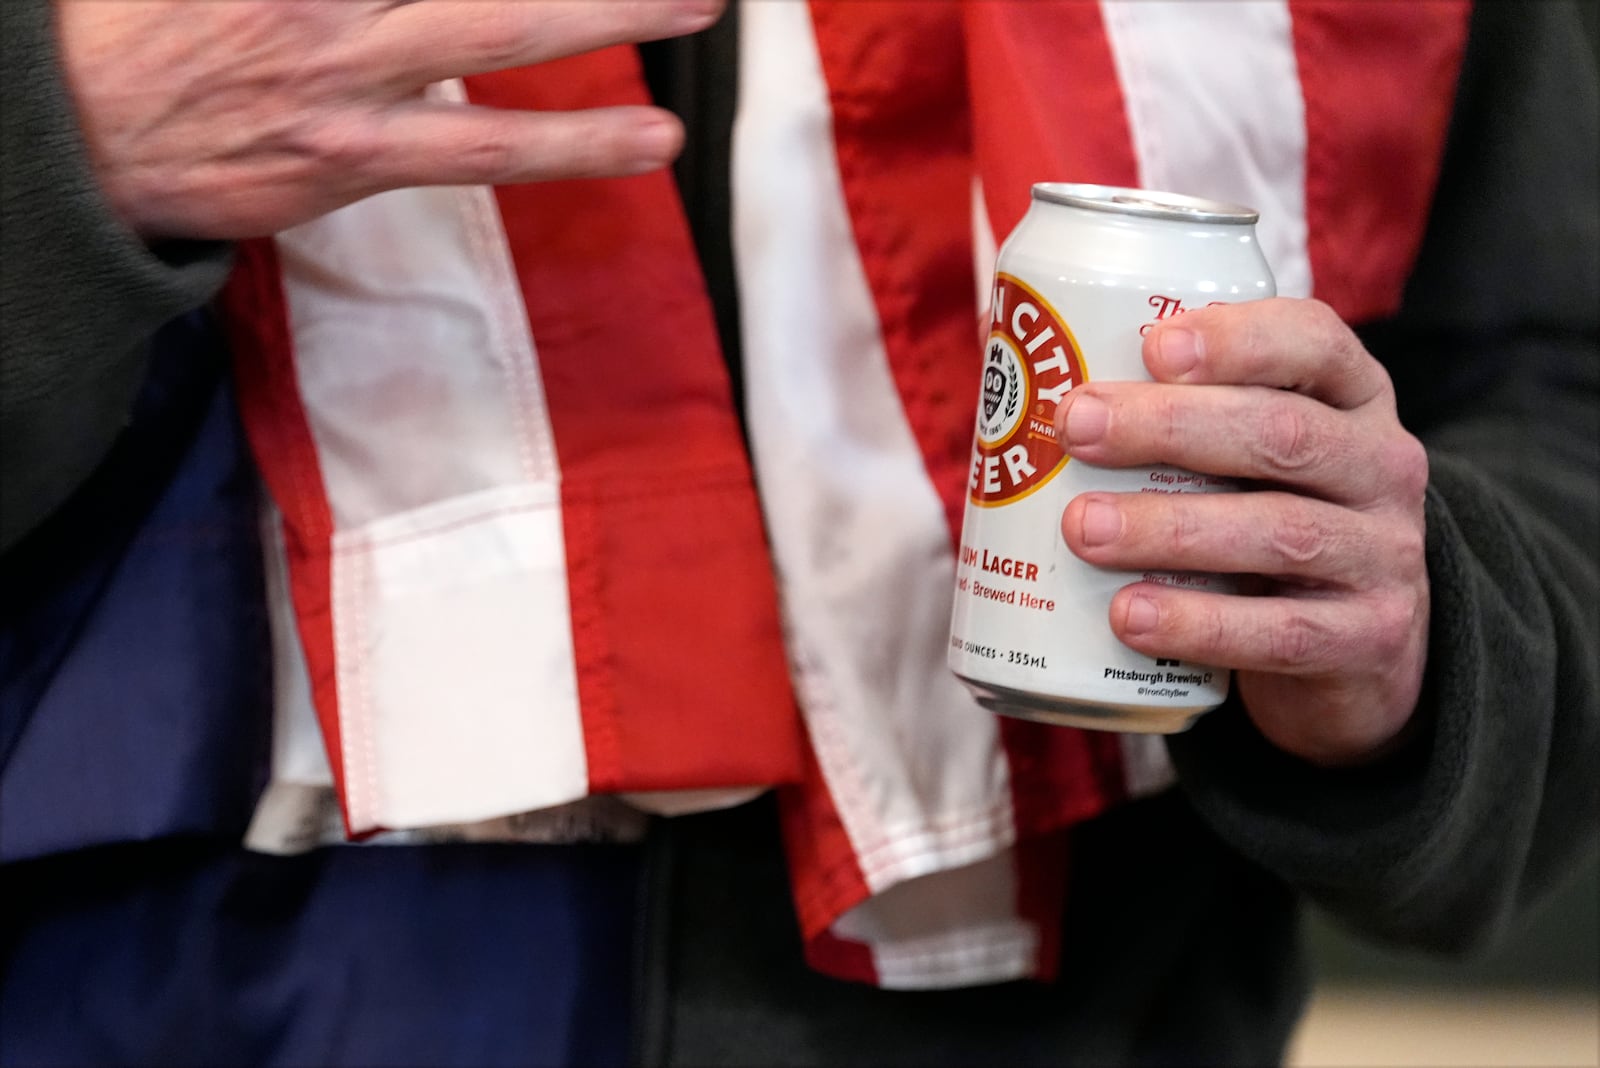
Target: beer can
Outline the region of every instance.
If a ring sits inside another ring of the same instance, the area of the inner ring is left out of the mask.
[[[1120,643],[1109,626],[1109,602],[1120,587],[1141,580],[1203,590],[1232,591],[1226,577],[1191,573],[1111,571],[1083,562],[1068,549],[1059,529],[1066,503],[1084,491],[1179,493],[1224,491],[1235,487],[1227,480],[1165,466],[1117,469],[1098,467],[1068,457],[1055,439],[1055,411],[1072,390],[1091,380],[1150,380],[1140,355],[1144,337],[1155,324],[1196,307],[1271,297],[1276,287],[1255,235],[1255,210],[1168,192],[1046,182],[1033,186],[1030,208],[999,250],[982,371],[966,509],[959,549],[948,664],[982,704],[993,711],[1048,722],[1121,731],[1167,733],[1181,731],[1228,696],[1229,673],[1216,667],[1147,657]]]

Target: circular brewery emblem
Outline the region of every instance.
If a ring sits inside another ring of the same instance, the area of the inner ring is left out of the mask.
[[[1029,495],[1050,480],[1068,459],[1055,440],[1054,421],[1056,408],[1070,390],[1086,381],[1083,358],[1074,338],[1056,311],[1034,289],[1003,271],[996,276],[993,298],[991,331],[984,347],[982,382],[969,483],[970,500],[981,506],[1002,505]]]
[[[1009,338],[991,334],[986,348],[982,387],[982,399],[977,430],[978,441],[987,446],[1007,439],[1024,413],[1023,398],[1028,390],[1028,375],[1026,367]]]

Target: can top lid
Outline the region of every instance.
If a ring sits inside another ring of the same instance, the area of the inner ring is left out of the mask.
[[[1167,192],[1086,184],[1058,183],[1037,183],[1032,186],[1032,197],[1036,200],[1080,208],[1141,217],[1190,222],[1249,225],[1258,221],[1259,213],[1249,207],[1180,194]]]

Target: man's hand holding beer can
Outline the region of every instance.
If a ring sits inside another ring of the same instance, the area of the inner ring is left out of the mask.
[[[1417,703],[1426,661],[1429,615],[1423,504],[1429,467],[1423,446],[1399,424],[1390,377],[1334,312],[1320,301],[1280,299],[1199,308],[1160,322],[1145,338],[1142,357],[1154,382],[1091,381],[1070,392],[1055,414],[1058,439],[1073,460],[1113,468],[1159,464],[1240,480],[1243,492],[1160,494],[1087,492],[1072,498],[1062,517],[1062,533],[1071,552],[1089,564],[1120,571],[1204,572],[1242,577],[1240,594],[1141,581],[1120,589],[1111,602],[1110,623],[1119,640],[1148,656],[1232,667],[1239,697],[1257,728],[1276,745],[1317,765],[1360,763],[1387,752],[1402,734]]]

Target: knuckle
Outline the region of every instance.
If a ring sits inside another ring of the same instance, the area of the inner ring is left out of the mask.
[[[486,4],[474,16],[474,32],[471,44],[476,65],[487,71],[505,70],[525,63],[528,52],[527,28],[520,13],[515,10],[516,5],[502,5]]]
[[[1269,550],[1288,571],[1299,571],[1321,559],[1327,552],[1329,538],[1326,530],[1314,520],[1293,509],[1286,509],[1273,519],[1268,528],[1267,535]]]
[[[1380,663],[1392,663],[1403,657],[1409,646],[1419,606],[1412,599],[1396,596],[1386,596],[1377,599],[1371,608],[1367,646],[1370,654]]]
[[[1422,524],[1407,522],[1396,526],[1387,555],[1401,575],[1410,575],[1426,573],[1426,535]]]
[[[1326,361],[1322,373],[1343,384],[1347,390],[1352,390],[1368,378],[1372,365],[1376,364],[1348,324],[1331,306],[1320,300],[1307,300],[1308,312],[1303,332],[1309,341],[1309,350],[1325,354]]]
[[[1198,630],[1202,640],[1200,658],[1219,663],[1228,663],[1232,658],[1232,653],[1238,644],[1235,638],[1235,631],[1224,614],[1215,610],[1208,610],[1201,619]]]
[[[1380,461],[1383,470],[1388,473],[1390,484],[1407,501],[1419,499],[1426,493],[1430,471],[1427,450],[1418,439],[1407,433],[1403,433],[1384,444]]]
[[[1267,633],[1267,647],[1270,660],[1279,669],[1303,669],[1323,663],[1328,657],[1330,644],[1325,630],[1301,613],[1290,615],[1278,625],[1270,628]]]
[[[327,173],[335,175],[364,174],[370,170],[382,147],[380,135],[371,121],[350,116],[342,116],[310,124],[300,128],[296,135],[297,149]]]
[[[1315,350],[1348,356],[1360,347],[1353,333],[1342,317],[1326,302],[1313,298],[1305,300],[1305,322],[1301,329],[1310,339]]]
[[[1203,535],[1203,529],[1198,519],[1190,508],[1184,506],[1187,502],[1175,501],[1170,511],[1170,518],[1165,531],[1165,547],[1168,558],[1176,563],[1185,560],[1199,543]]]
[[[1303,470],[1315,459],[1317,444],[1316,436],[1310,422],[1298,407],[1281,398],[1270,403],[1263,414],[1256,445],[1258,461],[1266,473],[1273,474],[1289,474]]]
[[[1231,360],[1242,368],[1253,368],[1269,358],[1273,347],[1270,317],[1261,315],[1248,304],[1206,310],[1217,312],[1219,321],[1214,329],[1219,348],[1226,352]]]
[[[1307,325],[1318,332],[1319,339],[1330,340],[1335,336],[1341,336],[1349,332],[1343,318],[1325,301],[1315,298],[1307,298],[1302,305],[1306,310]]]
[[[514,172],[519,157],[512,140],[501,130],[481,129],[453,149],[452,168],[468,176],[471,183],[490,184],[503,180]]]
[[[1124,435],[1134,433],[1147,437],[1146,445],[1158,460],[1172,456],[1175,448],[1182,444],[1184,417],[1179,405],[1173,396],[1165,390],[1155,390],[1145,395],[1138,418],[1112,418],[1112,434],[1120,429]],[[1136,442],[1128,441],[1128,445],[1139,451],[1143,451]]]
[[[1398,422],[1398,399],[1393,380],[1387,368],[1363,349],[1363,353],[1376,366],[1378,386],[1371,403],[1377,405],[1379,409]]]

